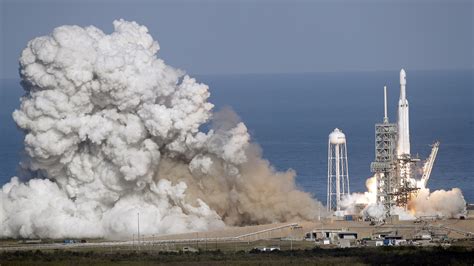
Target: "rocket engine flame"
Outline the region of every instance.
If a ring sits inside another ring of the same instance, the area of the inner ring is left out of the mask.
[[[25,183],[15,176],[0,190],[0,217],[2,225],[0,237],[110,237],[130,237],[136,228],[136,214],[140,212],[141,230],[144,234],[160,234],[202,230],[230,225],[239,225],[314,219],[322,206],[309,195],[296,189],[293,172],[276,172],[266,160],[262,159],[257,146],[251,143],[246,127],[231,110],[212,114],[213,105],[207,101],[210,95],[208,86],[169,66],[157,56],[160,46],[148,33],[147,28],[136,23],[119,20],[114,22],[114,33],[106,34],[96,27],[62,26],[55,29],[51,35],[35,38],[28,43],[20,58],[20,70],[26,95],[22,97],[20,108],[14,112],[13,118],[26,135],[24,141],[26,157],[21,166],[32,176]],[[212,121],[212,129],[201,133],[200,126]]]

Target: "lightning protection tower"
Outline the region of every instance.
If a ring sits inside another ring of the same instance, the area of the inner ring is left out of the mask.
[[[384,205],[386,216],[390,216],[390,208],[396,204],[394,194],[396,193],[399,182],[395,173],[396,165],[396,158],[397,124],[390,123],[387,114],[387,91],[385,86],[384,89],[384,116],[383,123],[379,123],[375,125],[375,161],[371,163],[371,171],[375,174],[377,182],[377,203]]]
[[[349,186],[348,163],[346,141],[345,134],[337,128],[329,134],[328,147],[328,171],[327,204],[328,211],[340,211],[341,207],[341,200],[344,195],[348,195],[350,192]]]

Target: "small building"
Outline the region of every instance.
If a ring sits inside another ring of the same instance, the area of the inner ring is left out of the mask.
[[[314,230],[306,234],[305,239],[310,241],[314,241],[320,245],[336,244],[341,247],[349,247],[355,245],[358,236],[357,232],[346,231],[342,230],[327,230],[321,229],[323,230]]]
[[[403,245],[407,245],[408,243],[406,239],[397,239],[396,241],[395,239],[395,244],[396,246]]]
[[[338,242],[338,247],[341,248],[348,248],[352,246],[351,240],[347,239],[340,239]]]
[[[355,232],[339,232],[337,235],[339,239],[356,240],[357,238],[357,233]]]
[[[383,241],[383,245],[386,246],[397,246],[406,244],[406,240],[404,238],[403,240],[401,236],[386,236]]]
[[[383,246],[383,240],[366,240],[362,243],[366,246],[373,247],[379,246]]]
[[[316,242],[315,243],[318,245],[330,245],[331,243],[330,239],[318,239],[314,241]]]

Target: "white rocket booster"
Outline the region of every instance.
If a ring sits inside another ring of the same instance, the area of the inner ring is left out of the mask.
[[[406,97],[406,74],[404,70],[405,69],[401,69],[400,74],[400,95],[398,109],[398,133],[397,154],[398,156],[408,154],[410,154],[410,148],[409,125],[409,108],[408,101]]]

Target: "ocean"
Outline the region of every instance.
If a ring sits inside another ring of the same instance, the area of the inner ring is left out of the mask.
[[[388,87],[389,120],[395,121],[399,94],[399,71],[384,71],[379,72],[358,72],[279,74],[213,75],[193,75],[200,81],[209,85],[211,94],[210,101],[215,104],[215,111],[230,106],[247,126],[254,142],[261,146],[264,158],[268,159],[277,171],[292,169],[297,172],[296,181],[298,187],[325,203],[326,199],[328,134],[335,128],[342,129],[346,135],[347,143],[351,192],[365,192],[365,180],[371,176],[370,163],[374,158],[374,124],[383,121],[383,85]],[[412,153],[425,160],[431,150],[430,144],[439,139],[441,144],[428,186],[431,190],[461,188],[467,202],[474,202],[474,118],[474,71],[413,71],[407,70],[407,95],[410,106],[410,132]],[[19,98],[23,93],[18,79],[2,79],[0,85],[0,184],[4,184],[17,173],[22,147],[23,133],[17,129],[11,117],[12,111],[20,105]]]

